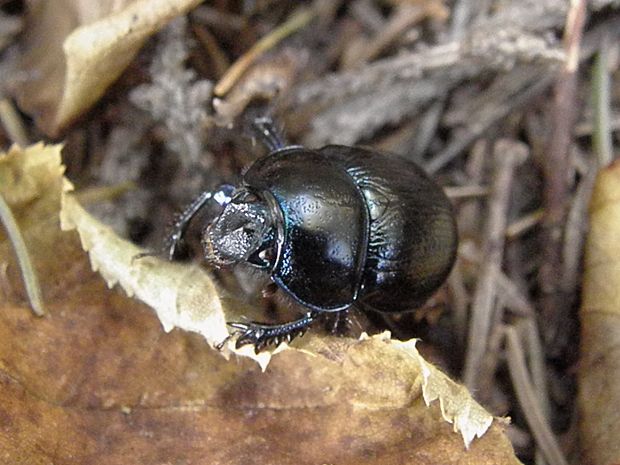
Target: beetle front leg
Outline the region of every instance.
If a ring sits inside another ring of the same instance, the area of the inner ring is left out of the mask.
[[[221,207],[225,206],[230,202],[232,194],[235,191],[234,186],[223,184],[215,191],[205,191],[192,201],[181,213],[177,215],[171,230],[164,241],[165,242],[160,252],[146,252],[135,255],[133,260],[151,256],[165,255],[168,260],[172,261],[178,247],[182,240],[191,221],[200,210],[205,206],[208,201],[212,199],[217,202]]]
[[[191,221],[194,217],[206,204],[209,200],[213,199],[221,206],[225,206],[230,200],[235,187],[228,185],[222,185],[216,192],[206,191],[202,193],[187,206],[183,212],[176,217],[174,224],[164,243],[164,252],[169,260],[173,259],[176,251],[184,236]]]
[[[179,246],[192,219],[204,206],[212,197],[212,192],[208,191],[203,192],[187,206],[185,210],[176,217],[172,228],[165,240],[163,250],[169,260],[173,260],[175,253]]]
[[[232,334],[237,336],[236,349],[248,344],[254,345],[256,354],[269,345],[279,346],[283,341],[290,342],[297,337],[302,336],[315,320],[319,313],[312,311],[305,314],[302,318],[283,324],[265,324],[254,322],[247,323],[237,322],[231,322],[227,324],[237,330]]]

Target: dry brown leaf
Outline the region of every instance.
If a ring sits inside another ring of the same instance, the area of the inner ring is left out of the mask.
[[[123,293],[108,289],[103,279],[91,271],[87,255],[81,252],[80,238],[73,232],[60,233],[58,220],[47,220],[49,209],[42,219],[23,225],[28,247],[43,253],[33,254],[38,270],[46,270],[41,279],[49,317],[35,318],[29,311],[6,239],[0,235],[0,263],[8,263],[8,273],[0,276],[0,290],[9,290],[0,303],[0,450],[5,463],[143,463],[247,464],[252,463],[312,464],[321,463],[358,464],[405,463],[518,464],[500,422],[491,422],[491,417],[458,385],[420,357],[413,342],[390,341],[385,335],[357,340],[309,335],[299,342],[300,349],[286,349],[273,358],[266,372],[245,357],[227,361],[198,334],[176,330],[166,334],[151,310]],[[59,212],[62,177],[57,148],[39,146],[22,151],[14,148],[10,156],[0,156],[0,179],[12,179],[7,173],[18,171],[26,184],[56,187],[22,188],[18,181],[10,185],[15,192],[32,190],[27,202],[12,204],[18,218],[28,218],[31,205],[54,203]],[[65,199],[65,215],[74,221],[93,260],[110,279],[135,285],[136,295],[146,279],[167,288],[173,278],[147,278],[145,269],[130,275],[123,245],[112,236],[96,241],[96,235],[109,236],[109,232],[93,223],[70,196]],[[24,171],[35,159],[48,166],[49,174]],[[468,441],[478,435],[467,451],[461,436],[452,431],[459,430]],[[114,256],[121,263],[118,270],[112,269]],[[109,245],[111,258],[103,258]]]
[[[200,3],[200,0],[119,0],[102,2],[98,0],[56,0],[52,2],[45,0],[30,0],[30,26],[24,34],[27,39],[27,52],[24,57],[23,67],[30,77],[17,88],[17,98],[22,109],[34,116],[39,126],[50,135],[54,135],[97,102],[109,85],[113,83],[133,59],[147,38],[162,28],[173,18],[185,13]]]
[[[601,171],[597,179],[590,206],[590,229],[587,241],[583,289],[583,299],[580,313],[581,321],[581,361],[579,367],[579,396],[582,443],[583,452],[586,463],[594,465],[608,465],[620,463],[620,412],[617,407],[620,403],[620,211],[620,162],[616,162],[609,167]]]

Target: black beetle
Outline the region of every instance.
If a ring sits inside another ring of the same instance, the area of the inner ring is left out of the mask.
[[[202,241],[207,261],[216,266],[246,263],[270,273],[272,280],[292,298],[308,310],[301,319],[283,324],[229,323],[236,331],[237,347],[253,343],[257,352],[269,344],[277,345],[303,334],[321,312],[342,312],[352,307],[381,312],[402,312],[420,307],[445,280],[455,260],[458,238],[452,207],[442,190],[415,163],[396,156],[387,156],[366,148],[332,145],[315,150],[285,144],[269,118],[258,118],[253,125],[271,153],[254,162],[244,175],[240,187],[226,185],[214,192],[204,192],[179,216],[167,241],[166,250],[171,260],[192,218],[209,200],[215,200],[223,208],[217,217],[204,228]]]

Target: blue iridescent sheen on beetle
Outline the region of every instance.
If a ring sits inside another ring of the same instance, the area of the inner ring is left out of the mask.
[[[223,208],[220,214],[205,227],[202,240],[207,261],[217,266],[245,263],[269,272],[273,281],[307,311],[300,319],[285,324],[229,323],[235,330],[237,346],[253,344],[257,352],[268,345],[277,345],[302,334],[322,312],[340,312],[356,307],[366,311],[397,312],[412,310],[422,305],[445,280],[454,263],[458,240],[455,220],[451,205],[441,188],[415,164],[403,158],[360,147],[330,145],[316,150],[284,144],[269,118],[255,120],[255,127],[270,150],[269,154],[257,160],[246,172],[239,187],[223,186],[215,192],[204,192],[181,214],[167,242],[168,255],[171,259],[192,217],[210,200],[216,200]]]

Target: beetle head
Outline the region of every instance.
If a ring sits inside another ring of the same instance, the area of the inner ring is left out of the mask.
[[[230,202],[226,204],[219,216],[207,227],[203,237],[203,243],[206,259],[216,266],[222,266],[231,265],[242,262],[248,262],[262,266],[267,264],[257,263],[256,258],[261,250],[265,247],[270,240],[272,228],[272,220],[266,203],[255,194],[243,188],[236,192]]]

